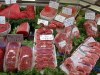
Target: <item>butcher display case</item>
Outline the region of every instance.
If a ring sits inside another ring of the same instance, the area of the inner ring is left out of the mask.
[[[18,0],[14,0],[14,3],[11,4],[11,0],[7,5],[5,1],[6,0],[0,0],[0,75],[30,75],[98,75],[100,72],[100,42],[100,0]]]

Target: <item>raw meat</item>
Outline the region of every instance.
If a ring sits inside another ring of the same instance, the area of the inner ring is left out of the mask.
[[[26,23],[22,23],[17,29],[16,33],[19,34],[23,34],[24,37],[27,37],[29,35],[30,27],[28,23],[29,22],[24,22]]]
[[[67,36],[66,33],[58,33],[55,38],[55,42],[54,40],[56,46],[57,46],[58,49],[60,53],[65,54],[63,53],[69,54],[70,54],[70,53],[72,49],[72,41],[69,37],[65,37]]]
[[[96,21],[91,20],[87,20],[84,24],[85,29],[88,36],[91,37],[97,37],[98,35],[97,25]]]
[[[46,7],[41,11],[40,15],[42,19],[43,18],[50,21],[56,16],[57,12],[57,10],[53,8],[52,8],[47,5],[48,6],[44,6]]]
[[[6,50],[4,58],[4,71],[16,71],[17,69],[18,61],[19,51],[21,44],[22,43],[13,42],[9,42],[6,48]]]
[[[73,40],[74,37],[79,38],[80,37],[80,33],[77,26],[75,25],[70,25],[72,26],[65,27],[64,32],[66,33],[67,37],[70,37],[70,35]]]
[[[76,75],[78,75],[82,74],[83,75],[89,75],[91,71],[96,64],[96,63],[100,56],[97,54],[99,52],[96,52],[97,49],[98,50],[100,51],[99,47],[100,49],[99,45],[100,47],[100,43],[96,42],[92,37],[90,37],[88,38],[84,41],[85,42],[81,44],[72,55],[71,57],[67,58],[64,62],[60,67],[60,68],[68,74],[75,75],[73,72],[78,73],[76,72],[80,73]],[[96,49],[94,52],[90,52],[94,47],[98,47]]]
[[[3,67],[4,55],[4,51],[1,47],[0,50],[0,71],[3,71]]]
[[[22,46],[20,49],[20,53],[18,61],[18,70],[20,71],[27,70],[31,70],[32,68],[33,54],[32,49],[30,47],[26,46]]]
[[[96,21],[97,23],[100,18],[100,14],[97,14],[96,16],[96,20],[95,18]]]
[[[5,24],[0,24],[0,36],[3,36],[7,34],[11,31],[11,26],[8,22]]]

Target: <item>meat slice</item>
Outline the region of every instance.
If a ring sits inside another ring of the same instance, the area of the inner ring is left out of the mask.
[[[4,51],[1,47],[0,50],[0,71],[3,71],[3,67],[4,55]]]
[[[18,70],[20,71],[27,70],[31,70],[32,68],[32,63],[33,57],[33,53],[31,48],[27,46],[22,46],[20,49],[20,53],[18,61]]]
[[[97,25],[96,21],[88,20],[84,23],[84,25],[85,29],[88,36],[91,37],[97,37],[98,35]]]
[[[48,6],[44,6],[46,7],[41,11],[40,15],[42,19],[43,18],[50,21],[56,16],[57,12],[57,10],[53,8],[52,8],[47,5]]]
[[[80,33],[77,26],[75,25],[70,25],[72,26],[65,27],[64,33],[65,32],[68,38],[69,37],[71,36],[72,40],[74,37],[79,38],[80,37]]]
[[[67,36],[66,33],[58,33],[55,38],[55,42],[54,40],[56,46],[57,46],[58,49],[60,53],[64,54],[67,53],[65,54],[70,54],[70,53],[72,49],[72,40],[71,40],[67,37],[65,36]]]
[[[29,22],[24,22],[26,23],[22,23],[17,29],[16,33],[19,34],[23,34],[24,37],[27,37],[29,35],[30,27],[28,23]]]
[[[9,42],[6,48],[6,52],[4,58],[4,71],[16,71],[17,69],[18,62],[16,61],[18,61],[19,51],[21,44],[22,43],[13,42]]]

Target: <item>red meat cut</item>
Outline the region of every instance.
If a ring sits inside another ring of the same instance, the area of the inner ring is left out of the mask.
[[[24,37],[27,37],[29,35],[30,27],[28,23],[29,22],[24,22],[26,23],[22,23],[17,29],[16,33],[19,34],[23,34]]]
[[[86,32],[89,37],[97,37],[98,35],[98,31],[97,33],[98,29],[97,31],[97,25],[96,21],[90,20],[89,20],[85,22],[84,25]]]
[[[41,18],[42,18],[46,19],[50,21],[56,16],[57,12],[57,10],[53,8],[52,8],[47,5],[48,6],[44,6],[46,7],[42,10],[40,14]]]
[[[27,70],[31,70],[32,68],[32,63],[33,57],[33,53],[31,48],[27,46],[22,46],[20,49],[20,53],[18,61],[18,70],[20,71]]]
[[[22,43],[13,42],[9,42],[6,48],[6,50],[4,58],[4,71],[16,71],[17,69],[18,62],[16,61],[18,61],[19,51],[21,44]]]

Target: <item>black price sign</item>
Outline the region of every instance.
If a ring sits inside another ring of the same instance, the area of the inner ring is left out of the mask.
[[[23,42],[23,34],[8,34],[7,37],[7,41],[10,42]]]

